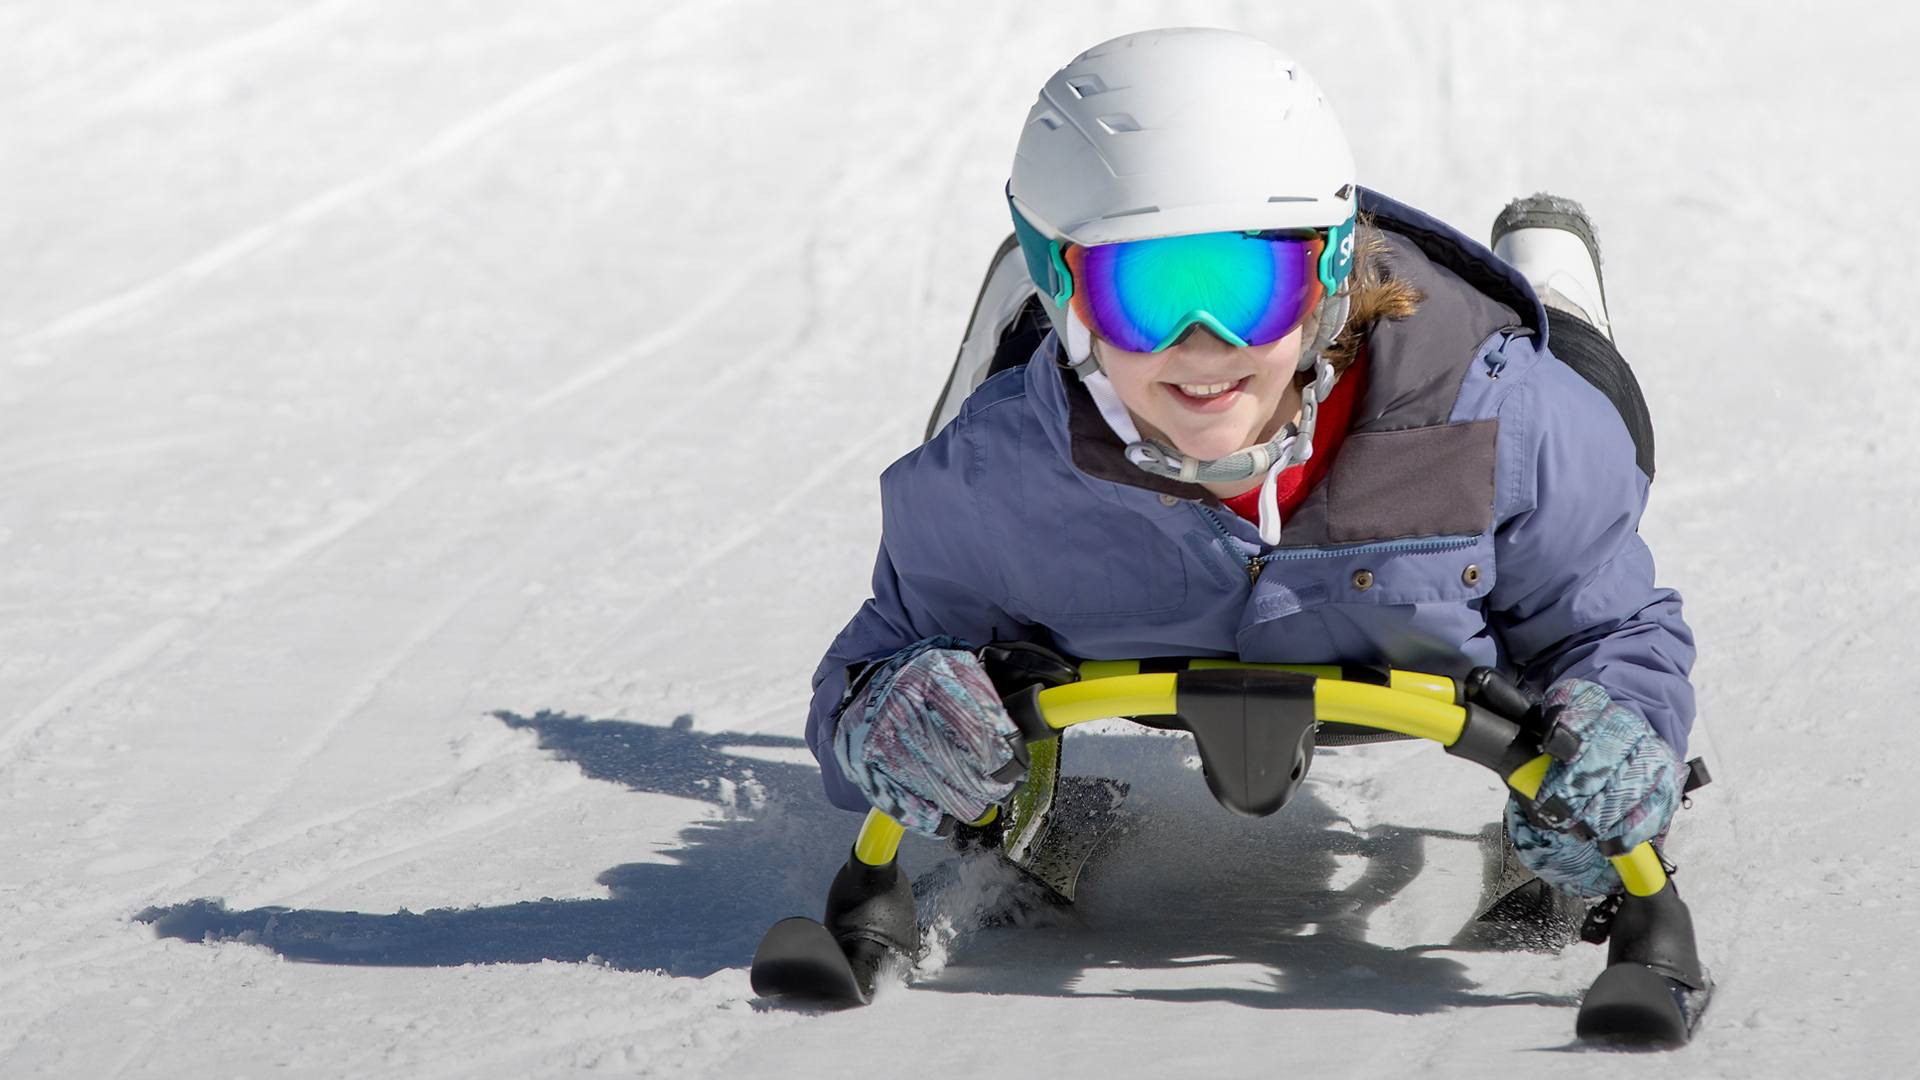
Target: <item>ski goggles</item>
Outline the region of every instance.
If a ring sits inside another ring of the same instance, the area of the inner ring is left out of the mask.
[[[1225,231],[1085,246],[1045,238],[1014,208],[1015,228],[1033,277],[1061,308],[1070,308],[1093,333],[1117,348],[1130,352],[1157,353],[1179,342],[1194,326],[1203,326],[1235,347],[1266,345],[1281,339],[1302,325],[1320,301],[1344,281],[1352,262],[1353,220],[1324,230]]]

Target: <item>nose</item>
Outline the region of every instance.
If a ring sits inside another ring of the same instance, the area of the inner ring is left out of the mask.
[[[1185,348],[1191,351],[1211,351],[1230,350],[1236,347],[1217,334],[1213,329],[1200,322],[1194,322],[1186,327],[1170,348]]]
[[[1224,339],[1203,323],[1196,322],[1187,326],[1166,351],[1179,351],[1189,356],[1203,357],[1218,353],[1234,352],[1238,348]]]

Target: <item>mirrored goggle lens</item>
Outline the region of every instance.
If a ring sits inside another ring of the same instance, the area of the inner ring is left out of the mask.
[[[1204,325],[1235,345],[1264,345],[1281,339],[1302,323],[1324,292],[1316,269],[1326,241],[1320,235],[1220,232],[1083,247],[1069,245],[1063,253],[1073,280],[1072,305],[1093,332],[1123,351],[1156,352],[1172,345],[1191,325]]]

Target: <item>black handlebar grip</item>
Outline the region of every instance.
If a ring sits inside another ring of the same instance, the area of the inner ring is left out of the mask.
[[[1529,714],[1537,708],[1537,703],[1519,686],[1491,667],[1476,667],[1465,677],[1466,700],[1480,705],[1497,715],[1524,725],[1529,723]]]
[[[1003,700],[1008,696],[1030,686],[1058,686],[1078,681],[1078,671],[1075,665],[1054,651],[1032,642],[1003,642],[990,644],[979,649],[978,655],[983,667]]]
[[[1046,686],[1035,683],[1003,696],[1003,704],[1019,730],[1017,749],[1021,757],[1025,758],[1024,747],[1028,743],[1055,738],[1060,734],[1046,723],[1037,698]]]
[[[1499,716],[1513,721],[1535,741],[1541,751],[1561,761],[1570,761],[1577,757],[1581,747],[1581,741],[1575,733],[1556,723],[1560,705],[1547,709],[1516,683],[1489,667],[1477,667],[1472,670],[1463,682],[1467,700]]]

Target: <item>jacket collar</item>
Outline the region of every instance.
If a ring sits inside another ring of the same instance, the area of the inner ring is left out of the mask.
[[[1085,476],[1110,484],[1190,500],[1219,502],[1205,487],[1144,472],[1125,457],[1125,445],[1100,414],[1097,404],[1078,376],[1066,365],[1064,351],[1055,334],[1048,333],[1027,365],[1028,395],[1039,404],[1049,438],[1058,452]]]

